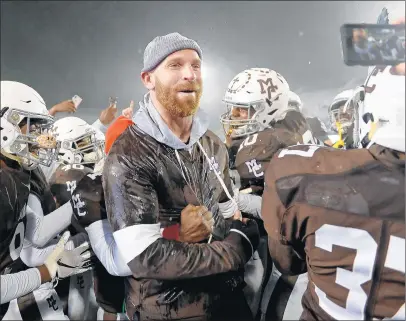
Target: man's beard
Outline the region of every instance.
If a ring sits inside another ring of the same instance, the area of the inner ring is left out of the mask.
[[[190,82],[182,86],[177,86],[173,88],[167,87],[160,82],[159,79],[156,79],[155,90],[157,99],[162,105],[172,116],[184,118],[195,114],[199,107],[200,100],[202,93],[202,85],[195,82]],[[184,97],[179,100],[178,92],[184,90],[193,90],[196,94],[189,97]]]

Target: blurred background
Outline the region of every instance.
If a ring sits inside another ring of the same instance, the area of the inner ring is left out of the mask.
[[[226,88],[234,75],[249,67],[264,67],[274,69],[283,75],[292,88],[302,99],[305,112],[327,121],[327,106],[338,92],[362,83],[367,73],[366,67],[346,67],[342,60],[340,44],[340,26],[345,23],[375,23],[383,7],[388,8],[390,19],[403,15],[405,10],[405,1],[342,1],[338,2],[312,1],[288,2],[243,1],[239,2],[225,1],[163,1],[137,1],[133,2],[109,1],[1,1],[1,79],[19,81],[36,89],[44,98],[49,107],[76,94],[84,98],[76,114],[91,123],[98,117],[100,111],[109,105],[109,96],[117,96],[119,110],[129,107],[130,100],[134,100],[137,106],[145,91],[140,79],[144,48],[154,37],[172,32],[178,32],[197,41],[203,49],[204,92],[201,105],[212,117],[211,127],[217,134],[222,135],[219,117],[225,107],[221,101]]]

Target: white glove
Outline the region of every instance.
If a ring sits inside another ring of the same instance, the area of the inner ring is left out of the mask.
[[[55,247],[55,248],[51,253],[46,259],[44,263],[48,270],[51,278],[54,280],[56,276],[58,268],[58,261],[61,257],[65,249],[65,246],[70,236],[70,231],[63,232],[64,233]]]
[[[91,250],[88,242],[86,242],[81,245],[77,247],[72,250],[65,250],[62,255],[58,261],[57,275],[58,279],[63,279],[71,276],[76,274],[80,274],[89,270],[93,268],[93,261],[92,259],[96,257]]]

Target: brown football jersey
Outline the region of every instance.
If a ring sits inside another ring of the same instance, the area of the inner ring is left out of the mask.
[[[302,301],[303,309],[302,320],[369,320],[373,318],[405,319],[405,189],[404,160],[400,160],[390,151],[374,144],[370,149],[340,150],[326,147],[299,145],[280,150],[273,158],[268,166],[265,177],[265,189],[263,194],[262,215],[269,238],[270,253],[276,265],[281,272],[293,275],[308,272],[309,284]]]
[[[83,166],[78,164],[70,165],[61,164],[54,173],[51,177],[49,182],[53,196],[58,204],[60,206],[71,200],[72,195],[77,186],[81,179],[92,172],[89,168]]]
[[[264,182],[264,173],[269,162],[273,156],[279,149],[298,144],[315,144],[316,142],[304,116],[299,112],[293,111],[289,111],[286,115],[284,119],[276,123],[272,127],[256,133],[249,136],[241,143],[236,156],[235,166],[240,176],[241,184],[241,189],[247,188],[251,186],[263,186]]]

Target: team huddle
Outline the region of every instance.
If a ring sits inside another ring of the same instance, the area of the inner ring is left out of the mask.
[[[202,91],[201,66],[203,62],[201,49],[195,41],[174,33],[153,40],[146,48],[141,78],[148,91],[137,109],[119,117],[104,132],[79,118],[70,116],[56,120],[51,116],[41,95],[25,84],[1,80],[1,191],[0,262],[1,290],[0,315],[2,320],[256,320],[405,320],[405,69],[389,66],[372,67],[363,85],[340,93],[333,99],[328,111],[330,122],[328,128],[317,117],[307,117],[302,110],[302,103],[281,74],[268,68],[251,68],[238,73],[226,88],[223,101],[226,109],[219,116],[226,138],[225,143],[208,129],[208,116],[198,107]]]

